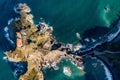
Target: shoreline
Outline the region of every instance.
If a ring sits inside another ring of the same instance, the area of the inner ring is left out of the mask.
[[[12,33],[16,34],[15,35],[15,42],[16,48],[13,50],[8,51],[5,53],[8,60],[12,62],[26,62],[28,64],[27,69],[27,70],[23,75],[19,75],[19,80],[26,80],[26,76],[29,80],[29,77],[31,77],[30,79],[34,78],[35,75],[37,79],[43,80],[44,78],[44,77],[41,71],[38,71],[42,68],[49,67],[53,67],[55,69],[59,68],[56,65],[62,58],[68,56],[67,52],[72,50],[74,48],[75,50],[75,47],[72,46],[72,48],[68,46],[68,47],[63,44],[60,43],[55,40],[51,33],[53,30],[53,28],[49,25],[48,25],[44,22],[38,22],[40,23],[36,26],[33,22],[30,21],[33,21],[33,17],[31,13],[30,15],[30,8],[25,4],[19,3],[17,7],[16,5],[16,11],[19,10],[20,17],[16,18],[13,20],[8,22],[8,24],[12,30],[10,31],[16,31]],[[77,62],[77,63],[76,67],[78,64],[77,58],[73,60]],[[75,57],[70,56],[69,57],[73,59]],[[34,70],[36,73],[37,74],[33,74]],[[78,45],[76,45],[77,50],[78,49]],[[20,71],[15,71],[15,73],[19,72]],[[82,65],[82,63],[79,63],[79,65]],[[32,74],[32,76],[29,76],[29,74]],[[80,59],[82,58],[80,57],[79,57]]]
[[[63,43],[63,45],[64,45],[64,44]],[[74,54],[73,53],[73,55],[74,55]]]

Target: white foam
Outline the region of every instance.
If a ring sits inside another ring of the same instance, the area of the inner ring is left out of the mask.
[[[74,46],[74,51],[76,51],[80,49],[81,47],[82,49],[82,44],[76,44],[78,45]]]
[[[112,80],[112,76],[110,72],[106,66],[104,64],[105,74],[106,72],[106,77],[108,80]]]
[[[8,41],[10,41],[11,44],[15,44],[14,43],[10,38],[8,31],[8,27],[6,26],[4,29],[5,33],[5,37],[6,37]]]
[[[103,61],[98,60],[102,63],[101,64],[103,67],[105,71],[106,79],[108,80],[112,80],[112,75],[109,70],[104,63],[101,62]]]
[[[8,31],[8,27],[5,27],[4,30],[6,33]]]
[[[7,59],[6,55],[4,58],[3,56],[3,60],[7,60]]]
[[[10,23],[15,19],[11,18],[12,19],[8,20],[8,25],[10,25]]]
[[[17,11],[16,6],[13,8],[15,13],[19,13],[19,11]]]
[[[86,38],[85,40],[86,42],[90,42],[89,38]]]
[[[92,40],[91,38],[92,42],[95,42],[96,40],[92,38]]]
[[[76,36],[78,39],[81,39],[80,35],[77,31]]]
[[[120,33],[120,21],[118,21],[117,25],[107,34],[100,38],[96,41],[92,43],[89,45],[88,45],[85,47],[82,46],[82,48],[85,48],[81,50],[82,49],[79,49],[78,54],[82,53],[83,52],[89,51],[96,47],[97,46],[101,45],[106,42],[109,42],[116,38]],[[89,42],[89,39],[87,38],[84,40],[87,42]],[[116,32],[112,32],[115,30],[117,29],[117,31]]]

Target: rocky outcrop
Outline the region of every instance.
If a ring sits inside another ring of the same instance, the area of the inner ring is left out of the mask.
[[[19,62],[26,62],[27,64],[27,71],[19,76],[16,77],[19,77],[19,80],[44,80],[44,77],[41,71],[39,70],[43,67],[47,67],[52,65],[52,63],[57,61],[63,56],[67,53],[60,50],[61,49],[53,50],[52,51],[52,46],[56,43],[54,39],[51,34],[52,30],[52,27],[51,27],[44,22],[40,22],[38,26],[35,26],[32,19],[33,17],[30,13],[30,8],[25,4],[23,4],[19,3],[16,9],[19,12],[20,16],[21,17],[17,18],[10,23],[10,29],[12,30],[11,35],[14,34],[15,38],[14,42],[16,42],[16,48],[13,50],[8,51],[4,54],[6,54],[6,57],[9,61],[18,63]]]

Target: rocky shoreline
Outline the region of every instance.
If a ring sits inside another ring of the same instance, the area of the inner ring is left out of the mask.
[[[26,72],[19,75],[19,80],[44,80],[44,77],[40,69],[46,67],[52,67],[56,69],[57,69],[56,65],[57,61],[58,63],[62,57],[71,58],[75,64],[76,64],[81,67],[83,63],[82,62],[82,57],[78,56],[77,55],[73,57],[74,56],[66,53],[71,50],[70,47],[67,47],[63,45],[60,43],[56,42],[56,41],[53,37],[51,33],[53,31],[52,27],[48,25],[44,22],[38,22],[40,23],[36,26],[33,21],[33,17],[31,13],[30,15],[30,9],[25,3],[23,4],[21,3],[16,6],[15,11],[17,11],[20,16],[21,17],[16,18],[9,23],[10,34],[12,37],[16,45],[15,49],[8,51],[4,54],[6,55],[5,58],[11,62],[15,62],[17,64],[20,62],[25,62],[27,65],[27,70]],[[17,75],[17,73],[21,73],[19,71],[15,71],[15,73],[13,74]]]
[[[59,68],[55,65],[64,57],[70,59],[71,59],[73,64],[77,66],[81,69],[83,69],[83,56],[90,55],[92,56],[93,54],[89,53],[100,44],[105,43],[111,41],[111,40],[110,36],[113,34],[107,34],[108,37],[105,37],[104,35],[103,39],[106,39],[102,42],[101,43],[102,39],[98,40],[98,43],[96,42],[93,43],[84,49],[81,44],[74,46],[73,46],[70,44],[65,45],[61,43],[58,43],[54,38],[51,33],[53,30],[53,28],[45,23],[44,21],[40,21],[38,25],[35,25],[34,23],[32,14],[30,14],[31,9],[24,3],[25,4],[20,3],[19,5],[14,8],[16,12],[20,15],[20,17],[13,19],[9,24],[10,34],[14,41],[16,45],[15,49],[13,50],[8,51],[5,53],[6,57],[5,58],[9,60],[11,62],[19,63],[20,62],[26,62],[27,66],[27,70],[26,72],[21,74],[19,78],[19,80],[31,80],[34,78],[37,80],[44,80],[44,77],[41,71],[40,70],[41,68],[52,67],[57,70]],[[98,59],[102,60],[105,65],[107,65],[113,76],[113,79],[115,75],[116,76],[115,72],[111,70],[111,66],[107,64],[110,63],[105,61],[103,56],[98,56],[97,55]],[[81,34],[77,33],[76,34],[79,40],[80,39],[80,35]],[[119,30],[117,32],[116,34],[114,31],[113,35],[115,35],[119,34]],[[118,30],[119,28],[119,23],[118,21],[117,26]],[[117,77],[114,79],[117,80]],[[92,48],[89,46],[93,46]],[[113,37],[112,39],[114,39]],[[17,75],[17,72],[16,73]],[[30,76],[32,77],[29,77]]]

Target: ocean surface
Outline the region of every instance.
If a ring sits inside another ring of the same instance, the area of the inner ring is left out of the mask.
[[[17,80],[14,76],[12,70],[6,61],[6,60],[3,59],[3,55],[4,57],[3,53],[0,53],[0,79],[3,80]]]
[[[10,49],[13,47],[14,43],[12,42],[8,33],[9,31],[7,27],[8,23],[8,21],[12,18],[18,17],[17,16],[16,12],[15,14],[13,7],[14,8],[16,4],[20,2],[25,3],[27,3],[30,7],[32,11],[31,13],[34,15],[34,23],[37,25],[41,17],[42,18],[50,25],[53,26],[54,31],[53,34],[57,40],[57,41],[65,43],[72,43],[74,44],[78,42],[76,35],[77,31],[79,34],[80,32],[81,36],[86,38],[92,36],[97,36],[98,39],[100,37],[107,33],[109,28],[111,28],[111,24],[118,19],[120,13],[120,9],[119,4],[120,6],[120,0],[86,0],[88,1],[82,0],[0,0],[0,12],[1,10],[0,17],[0,51],[5,51]],[[86,75],[84,75],[83,76],[82,80],[87,74],[90,78],[85,80],[99,80],[94,76],[101,77],[102,79],[102,80],[106,80],[108,79],[103,79],[103,77],[105,77],[105,70],[103,66],[99,68],[100,67],[97,67],[98,73],[96,74],[94,73],[95,70],[92,69],[93,65],[88,65],[93,63],[91,59],[86,60],[87,63],[88,61],[87,65],[91,66],[90,69],[86,67]],[[0,79],[5,80],[14,80],[14,78],[12,74],[11,75],[12,71],[7,63],[5,63],[5,59],[4,61],[1,54],[0,57],[0,63],[5,65],[0,66]],[[93,30],[94,28],[94,35],[93,32],[89,33],[89,36],[88,36],[81,35],[83,34],[88,30]],[[74,66],[69,62],[64,62],[63,64],[59,64],[61,68],[65,65],[62,65],[68,63],[69,66]],[[47,69],[48,73],[52,73],[52,72],[48,70]],[[61,70],[59,70],[58,73],[59,75],[61,72]],[[98,27],[102,28],[101,29],[101,30],[97,28]],[[57,72],[55,71],[53,71],[53,74]],[[94,72],[92,73],[92,74],[89,72]],[[106,31],[103,30],[106,29]],[[93,76],[93,79],[90,79],[92,78]],[[56,78],[53,79],[56,80]],[[94,71],[89,71],[92,70]],[[5,76],[7,75],[8,77]],[[102,76],[97,76],[100,75]],[[48,78],[50,77],[49,75]],[[5,79],[8,78],[10,79]],[[51,79],[46,79],[49,80]],[[65,79],[60,79],[63,80]]]
[[[25,2],[31,7],[32,11],[32,12],[34,16],[35,23],[38,23],[40,19],[40,17],[44,18],[46,22],[48,22],[52,27],[53,25],[54,31],[54,35],[57,40],[58,41],[66,43],[76,43],[77,39],[76,36],[76,32],[80,33],[81,35],[87,30],[98,26],[102,27],[106,27],[109,28],[112,22],[113,23],[118,17],[119,12],[120,14],[120,9],[119,4],[120,6],[120,0],[86,0],[88,1],[82,0],[59,0],[61,1],[55,0],[51,0],[53,1],[47,0],[23,0],[18,0],[24,2]],[[109,8],[108,9],[106,12],[105,8]],[[67,38],[69,39],[66,39]]]
[[[71,60],[67,59],[63,59],[56,65],[60,68],[58,70],[54,70],[54,68],[50,68],[42,69],[45,79],[46,80],[85,80],[85,75],[84,77],[85,73],[85,72],[81,70],[76,66],[71,63]],[[71,71],[71,76],[68,76],[64,74],[63,69],[65,67],[69,67]]]
[[[45,78],[45,80],[112,80],[112,78],[108,76],[111,74],[106,74],[110,72],[105,70],[107,69],[106,68],[104,64],[103,66],[103,63],[95,58],[90,57],[86,57],[85,59],[86,63],[84,65],[85,68],[84,69],[83,67],[84,71],[80,69],[76,66],[72,64],[71,60],[67,59],[63,59],[56,65],[60,68],[57,70],[52,69],[54,68],[49,68],[43,69],[43,73]],[[70,76],[66,76],[63,72],[63,68],[66,67],[70,67],[72,75]]]

